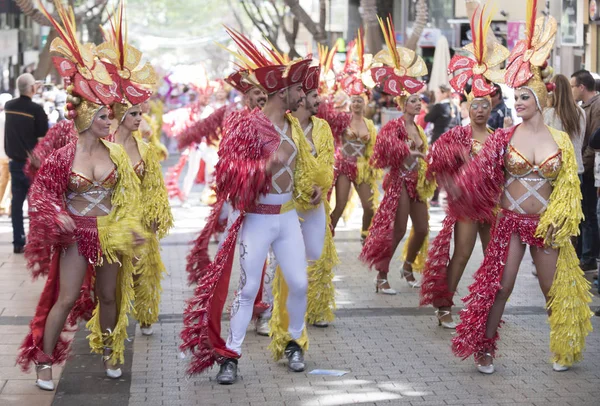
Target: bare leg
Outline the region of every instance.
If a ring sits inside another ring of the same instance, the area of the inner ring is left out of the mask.
[[[63,329],[67,318],[77,299],[79,298],[81,289],[85,276],[87,268],[87,262],[85,258],[78,253],[77,245],[73,244],[66,249],[61,255],[60,262],[60,269],[59,296],[49,313],[46,321],[43,340],[43,351],[48,355],[52,355],[61,332]],[[50,380],[52,376],[51,368],[40,371],[39,379]]]
[[[401,192],[394,222],[392,245],[391,249],[392,257],[395,252],[399,244],[402,240],[406,232],[408,218],[410,210],[411,201],[403,185],[403,188]],[[388,279],[387,273],[379,271],[377,278],[380,279]],[[390,288],[389,283],[381,285],[382,288]]]
[[[493,304],[487,319],[485,338],[493,338],[497,332],[498,326],[501,320],[506,303],[512,292],[516,279],[520,264],[522,260],[525,250],[525,245],[522,244],[519,237],[514,233],[510,239],[507,258],[501,280],[501,288],[497,293]],[[492,363],[491,357],[485,357],[479,360],[479,364],[484,366]]]
[[[367,183],[362,183],[358,185],[354,185],[356,189],[360,199],[363,210],[362,227],[362,231],[363,233],[367,232],[371,224],[374,214],[374,208],[373,195],[374,191],[371,189],[371,185]]]
[[[454,250],[448,266],[447,277],[448,291],[454,293],[461,279],[476,242],[479,227],[478,223],[468,222],[462,222],[460,221],[455,224],[454,233]],[[440,307],[438,315],[442,321],[452,322],[451,307]]]
[[[114,330],[117,318],[117,306],[116,302],[117,280],[119,269],[119,263],[110,264],[105,261],[104,265],[96,268],[96,293],[98,297],[100,307],[99,309],[100,313],[99,317],[101,329],[104,334]],[[113,344],[109,341],[105,341],[106,348],[104,356],[109,356],[112,351],[108,349]]]
[[[559,252],[557,249],[547,248],[530,247],[530,251],[537,271],[539,284],[546,301],[547,303],[549,300],[549,292],[553,282],[556,271],[557,261]]]
[[[491,225],[486,223],[478,223],[479,235],[481,242],[482,246],[482,250],[484,254],[491,239]]]
[[[336,196],[336,204],[331,214],[331,222],[334,230],[339,220],[343,213],[347,203],[351,186],[351,183],[349,179],[346,175],[339,175],[336,182],[335,186]]]
[[[416,258],[429,231],[428,220],[428,209],[426,203],[415,201],[411,201],[410,208],[410,214],[413,230],[413,237],[407,241],[408,246],[406,258],[403,268],[404,275],[409,282],[415,281],[414,275],[412,273],[412,265],[410,265]]]

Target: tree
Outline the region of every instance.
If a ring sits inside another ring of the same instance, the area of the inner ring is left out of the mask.
[[[84,24],[87,28],[90,40],[98,40],[101,35],[99,26],[102,22],[101,18],[108,0],[96,0],[88,5],[86,1],[82,6],[75,1],[70,0],[69,4],[74,7],[75,19],[78,24]],[[53,39],[57,37],[56,31],[52,28],[47,38],[46,43],[39,56],[39,60],[34,75],[37,79],[42,79],[48,75],[52,69],[52,65],[49,52],[50,45]],[[43,26],[52,26],[50,22],[46,17],[35,5],[33,0],[15,0],[16,5],[20,8],[24,15],[28,16],[37,23]]]
[[[365,31],[365,52],[372,53],[374,54],[382,49],[383,44],[381,39],[379,23],[378,24],[377,0],[360,0],[360,5],[359,10]]]

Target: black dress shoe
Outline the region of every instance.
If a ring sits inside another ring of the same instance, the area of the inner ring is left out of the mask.
[[[226,358],[222,364],[221,364],[219,372],[216,377],[217,383],[224,385],[229,385],[235,383],[237,379],[237,372],[238,360],[233,358]]]
[[[25,252],[25,248],[22,246],[14,246],[13,251],[13,253],[18,254],[23,254]]]
[[[294,341],[290,341],[287,345],[285,350],[285,354],[288,359],[288,367],[290,371],[297,372],[301,372],[305,370],[305,364],[303,355],[303,351],[299,345]]]

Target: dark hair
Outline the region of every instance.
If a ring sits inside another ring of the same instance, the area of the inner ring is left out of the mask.
[[[595,82],[595,90],[598,92],[600,92],[600,79],[596,79]]]
[[[568,78],[562,74],[558,74],[551,80],[555,84],[555,88],[553,92],[553,101],[552,106],[556,114],[562,123],[564,131],[568,134],[571,139],[580,134],[581,130],[580,123],[580,119],[582,115],[581,109],[575,103]]]
[[[591,92],[595,91],[596,86],[596,82],[590,72],[586,70],[579,70],[571,75],[571,77],[576,79],[576,85],[578,86],[583,85],[587,90]]]
[[[495,83],[494,86],[494,90],[492,94],[490,95],[493,97],[497,95],[502,99],[503,97],[502,89],[500,85]]]

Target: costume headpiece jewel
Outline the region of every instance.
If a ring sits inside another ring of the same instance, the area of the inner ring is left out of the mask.
[[[240,60],[243,69],[246,69],[244,80],[249,82],[265,91],[268,95],[289,87],[296,84],[302,83],[307,73],[308,68],[311,63],[311,58],[299,59],[291,61],[279,52],[272,46],[262,45],[269,57],[262,54],[252,41],[242,34],[228,27],[224,28],[236,44],[240,51],[232,53]]]
[[[97,112],[105,105],[110,105],[118,96],[112,79],[105,67],[96,56],[94,44],[80,44],[77,38],[75,18],[72,8],[67,9],[60,1],[55,1],[54,4],[61,21],[56,20],[40,2],[41,9],[58,33],[58,37],[53,40],[50,46],[50,52],[61,55],[53,57],[53,62],[59,73],[68,84],[67,89],[70,95],[67,105],[67,117],[74,120],[78,131],[83,132],[89,128]]]
[[[119,103],[130,106],[140,104],[150,98],[152,91],[149,87],[155,85],[158,80],[154,68],[147,62],[141,66],[142,53],[127,42],[127,27],[124,21],[124,1],[120,1],[119,6],[110,19],[110,30],[102,30],[105,41],[97,47],[98,56],[103,59],[106,67],[117,87],[120,98]]]
[[[452,58],[448,67],[448,73],[460,72],[450,80],[450,83],[456,91],[463,92],[469,80],[472,82],[472,89],[469,98],[479,98],[488,96],[494,92],[494,83],[502,83],[504,72],[496,68],[509,56],[509,51],[503,46],[495,42],[490,47],[486,43],[487,36],[490,28],[494,10],[489,10],[486,14],[487,4],[482,7],[478,7],[471,18],[471,30],[473,42],[462,48],[473,56],[469,57],[457,54]]]
[[[554,44],[557,28],[557,23],[553,16],[542,16],[536,19],[537,9],[537,0],[527,0],[527,10],[526,33],[525,39],[519,41],[513,49],[509,57],[505,77],[506,84],[513,88],[526,87],[530,89],[534,94],[540,110],[545,106],[548,93],[548,89],[542,78],[542,69],[545,69],[547,65],[547,60]]]
[[[344,66],[341,82],[341,87],[344,92],[351,96],[364,94],[375,85],[369,74],[369,68],[373,59],[371,54],[364,54],[364,31],[361,27],[358,31],[357,37],[354,44],[348,47],[346,62]],[[356,60],[352,57],[356,54]]]
[[[424,83],[416,78],[427,74],[427,68],[422,58],[413,51],[409,49],[397,46],[395,38],[395,31],[394,24],[389,16],[385,24],[381,18],[378,18],[387,47],[387,49],[378,52],[373,59],[374,65],[379,65],[371,69],[371,75],[374,81],[381,86],[384,93],[404,98],[410,94],[414,94],[424,87]]]

